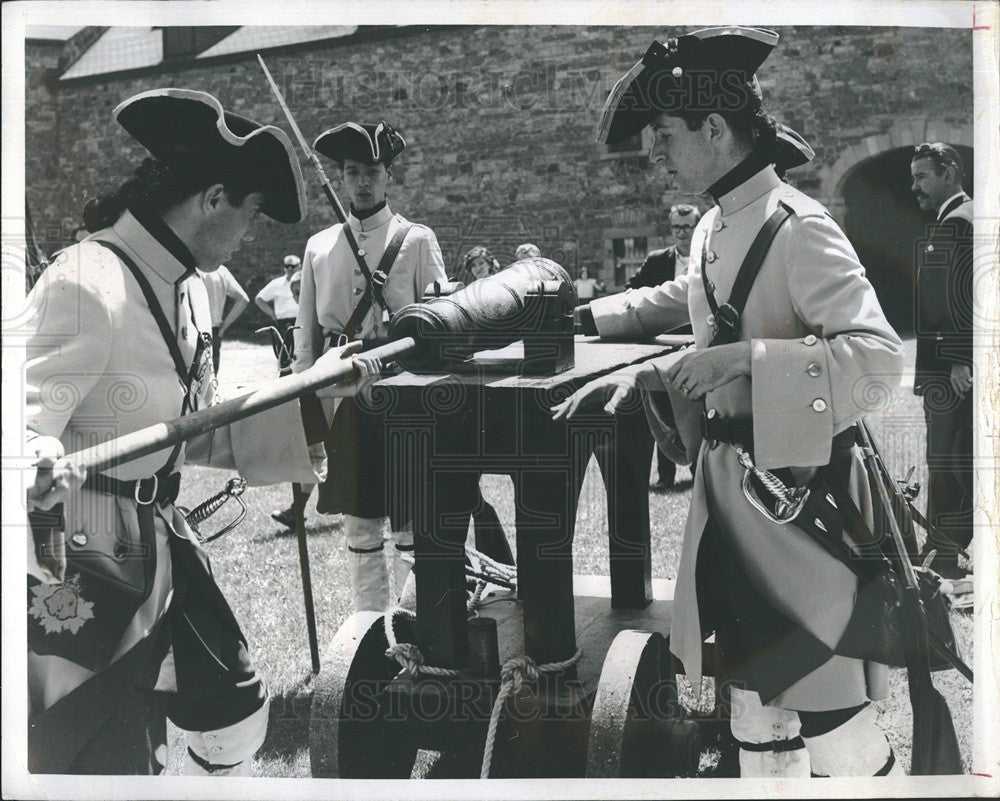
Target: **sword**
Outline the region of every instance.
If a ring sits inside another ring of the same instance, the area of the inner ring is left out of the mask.
[[[279,88],[261,56],[257,54],[258,60],[268,82],[302,150],[317,172],[324,192],[342,226],[345,237],[357,263],[368,281],[369,289],[374,299],[387,314],[389,312],[380,294],[375,292],[371,272],[367,264],[359,253],[359,247],[350,226],[347,222],[347,215],[333,188],[317,155],[305,138],[295,120]]]

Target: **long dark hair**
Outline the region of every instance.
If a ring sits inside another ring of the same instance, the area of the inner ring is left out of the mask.
[[[215,183],[225,184],[228,201],[234,205],[240,205],[248,194],[256,189],[245,182],[223,179],[203,171],[181,169],[158,159],[146,157],[129,177],[113,189],[87,199],[83,207],[82,218],[87,231],[94,232],[113,225],[127,208],[135,206],[159,214]]]
[[[453,276],[453,280],[462,282],[467,285],[477,279],[472,270],[472,265],[477,258],[483,257],[489,262],[491,266],[490,270],[491,274],[495,272],[499,269],[499,263],[489,249],[484,246],[479,245],[470,249],[464,256],[461,263]]]

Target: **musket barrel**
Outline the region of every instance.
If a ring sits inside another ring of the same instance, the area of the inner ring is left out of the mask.
[[[324,373],[319,373],[309,370],[277,379],[257,389],[202,410],[147,427],[70,455],[68,459],[90,471],[99,471],[140,458],[191,439],[220,427],[280,405],[305,394],[343,381],[354,374],[353,362],[346,358],[343,363]],[[385,362],[398,359],[417,347],[413,338],[402,338],[365,352],[366,358],[378,358]]]

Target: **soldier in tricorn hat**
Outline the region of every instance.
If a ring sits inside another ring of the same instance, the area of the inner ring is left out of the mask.
[[[655,359],[590,383],[556,409],[556,416],[572,416],[580,405],[615,391],[605,409],[612,410],[633,387],[669,393],[686,462],[698,458],[671,620],[670,646],[692,680],[700,679],[703,637],[716,632],[718,672],[732,680],[732,732],[739,742],[743,776],[878,775],[901,772],[869,704],[884,692],[884,667],[876,664],[878,635],[865,645],[855,635],[884,625],[855,573],[819,543],[832,530],[831,549],[843,532],[822,506],[829,525],[793,514],[797,488],[823,485],[809,497],[842,509],[855,508],[870,529],[872,501],[852,426],[864,415],[867,378],[900,373],[902,344],[887,322],[853,249],[825,208],[779,180],[774,164],[792,165],[812,152],[788,133],[779,141],[777,124],[765,108],[755,73],[779,40],[777,34],[760,28],[719,26],[654,44],[614,87],[605,107],[598,138],[612,144],[652,128],[651,161],[665,168],[674,189],[712,195],[716,203],[694,229],[690,274],[656,287],[638,289],[590,303],[589,321],[602,336],[646,338],[691,321],[696,348],[684,356]],[[656,392],[643,392],[656,439],[677,450],[656,404]]]
[[[362,339],[368,347],[386,341],[390,316],[398,309],[420,299],[432,281],[446,282],[444,262],[435,234],[425,226],[411,222],[388,207],[387,196],[394,162],[406,145],[402,135],[384,121],[375,124],[347,122],[321,133],[314,142],[315,150],[334,161],[351,202],[347,223],[359,248],[353,253],[342,224],[336,224],[309,238],[303,259],[298,324],[293,372],[308,369],[319,356],[339,342]],[[326,442],[329,458],[338,465],[318,489],[317,510],[322,513],[343,513],[355,609],[382,611],[396,599],[389,598],[389,581],[384,552],[384,521],[388,515],[394,543],[392,554],[394,582],[398,594],[409,572],[413,537],[407,510],[389,502],[386,490],[384,414],[360,400],[323,403],[333,420]]]
[[[26,495],[32,528],[28,586],[29,771],[41,773],[135,774],[160,772],[167,761],[165,716],[187,733],[186,773],[245,776],[267,730],[269,699],[237,621],[212,576],[205,551],[175,505],[182,463],[191,462],[239,470],[249,483],[316,482],[326,471],[320,432],[307,432],[297,400],[175,446],[85,477],[63,455],[211,405],[215,397],[208,295],[195,269],[213,270],[249,240],[260,212],[283,224],[298,222],[306,212],[299,166],[284,132],[225,111],[217,99],[205,92],[172,88],[143,92],[116,107],[114,119],[151,154],[120,187],[89,204],[84,215],[93,234],[62,252],[33,288],[26,358],[27,448],[38,457],[35,482]],[[340,349],[324,358],[329,362],[344,355]],[[364,375],[372,365],[357,359]],[[337,391],[357,392],[357,384]]]

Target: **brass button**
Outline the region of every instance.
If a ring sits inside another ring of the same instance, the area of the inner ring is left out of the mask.
[[[716,259],[716,254],[712,251],[708,251],[706,255],[706,259],[708,263],[713,263]]]
[[[815,377],[819,376],[821,373],[821,366],[815,362],[808,365],[807,372],[810,376]]]
[[[362,248],[358,248],[358,255],[362,256],[362,257],[366,255],[366,250]]]
[[[354,296],[355,295],[359,295],[362,293],[362,289],[359,287],[355,287],[353,291]]]
[[[129,552],[129,548],[127,544],[123,543],[119,543],[114,546],[113,552],[115,559],[123,559],[127,556]]]
[[[708,326],[714,327],[716,323],[716,319],[714,314],[709,314],[706,319]]]
[[[813,410],[819,413],[826,411],[827,407],[827,403],[821,398],[817,398],[812,402],[812,406]]]
[[[809,334],[804,338],[803,343],[808,346],[815,345],[817,341],[817,337],[813,334]]]
[[[71,539],[72,545],[79,547],[83,547],[87,544],[88,540],[87,536],[84,532],[80,531],[72,535]]]
[[[722,230],[725,226],[724,222],[721,218],[717,218],[713,226],[714,231],[718,232]]]
[[[713,282],[709,281],[707,284],[707,290],[710,294],[715,292],[715,286]]]
[[[717,416],[718,412],[715,408],[709,408],[706,413],[706,417],[709,419],[713,419]]]
[[[934,247],[932,244],[928,244],[926,248],[926,252],[930,253],[934,251]]]

